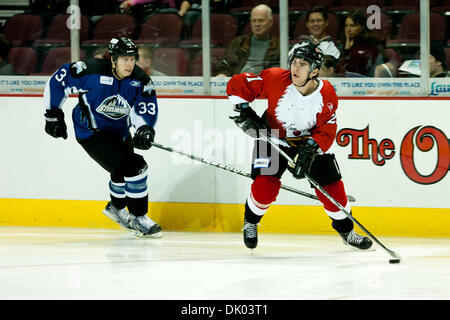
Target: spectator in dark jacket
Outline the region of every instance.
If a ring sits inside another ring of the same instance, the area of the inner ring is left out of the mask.
[[[443,44],[439,41],[435,41],[430,44],[430,54],[429,58],[430,70],[430,77],[434,78],[441,77],[450,77],[450,73],[447,69],[446,62],[446,57],[444,48]]]
[[[11,47],[11,42],[7,37],[6,35],[2,34],[0,34],[0,75],[14,75],[15,71],[13,65],[9,62],[8,57]]]
[[[382,53],[383,53],[383,49],[378,39],[370,35],[366,26],[366,15],[361,11],[353,11],[347,15],[345,21],[344,36],[342,40],[344,52],[343,70],[347,76],[373,76],[374,74],[375,66],[383,62]]]
[[[273,24],[272,9],[266,5],[258,5],[252,9],[250,18],[251,28],[251,33],[237,37],[231,42],[226,51],[221,62],[218,67],[218,77],[225,77],[240,73],[247,72],[258,74],[264,69],[271,67],[278,67],[280,58],[279,38],[271,34]]]

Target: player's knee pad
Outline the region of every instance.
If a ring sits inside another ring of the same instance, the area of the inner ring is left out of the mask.
[[[142,173],[147,171],[148,166],[146,162],[142,156],[138,154],[133,154],[122,166],[121,171],[125,177],[131,177],[136,176]]]
[[[256,177],[251,187],[251,191],[247,203],[248,207],[250,208],[252,212],[258,215],[263,215],[267,210],[270,204],[275,201],[278,194],[281,186],[281,182],[279,178],[274,176],[265,176],[261,175]]]

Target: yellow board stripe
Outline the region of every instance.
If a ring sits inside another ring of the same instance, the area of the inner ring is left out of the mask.
[[[45,226],[95,228],[119,228],[116,224],[108,219],[101,213],[107,201],[63,200],[16,199],[0,199],[0,226]],[[353,207],[353,214],[358,221],[374,235],[430,237],[450,237],[450,208],[400,208],[378,207]],[[160,224],[164,230],[181,231],[212,232],[239,232],[242,227],[244,204],[175,203],[162,202],[151,202],[149,206],[149,216]],[[267,212],[261,222],[260,232],[311,234],[331,234],[335,232],[331,227],[331,222],[321,206],[272,205]]]

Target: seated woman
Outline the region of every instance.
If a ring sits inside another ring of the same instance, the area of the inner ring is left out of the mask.
[[[344,35],[342,40],[343,46],[343,51],[342,72],[346,74],[346,76],[367,76],[372,77],[374,74],[375,67],[383,62],[382,54],[383,50],[381,43],[376,37],[371,36],[366,26],[366,15],[361,11],[353,11],[346,16],[345,22]]]

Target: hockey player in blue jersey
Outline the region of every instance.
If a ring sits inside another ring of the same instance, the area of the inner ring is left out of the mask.
[[[148,237],[162,237],[161,227],[148,217],[147,164],[142,156],[134,152],[134,148],[148,150],[154,140],[155,132],[154,128],[158,115],[157,99],[151,78],[135,64],[138,59],[138,48],[129,38],[112,38],[108,47],[109,59],[95,61],[86,65],[81,61],[63,65],[53,74],[47,83],[44,91],[45,117],[45,131],[53,137],[67,139],[67,129],[64,119],[64,114],[61,108],[68,94],[79,93],[79,102],[72,113],[76,139],[89,155],[110,174],[109,189],[111,198],[103,212],[107,216],[124,228],[135,231],[137,235]],[[133,138],[130,132],[132,125],[136,130]]]

